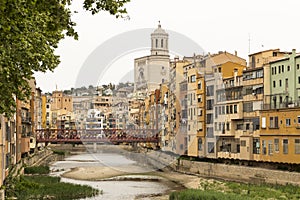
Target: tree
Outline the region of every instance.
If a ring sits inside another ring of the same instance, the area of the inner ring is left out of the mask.
[[[73,37],[74,39],[78,39],[78,35],[74,28],[76,24],[71,19],[71,11],[69,7],[73,0],[1,0],[0,5],[0,113],[4,113],[9,116],[15,112],[16,103],[15,98],[22,100],[26,100],[30,95],[30,89],[28,81],[32,79],[34,73],[39,71],[44,72],[48,70],[52,71],[59,65],[59,56],[54,53],[60,40],[67,36]],[[84,0],[83,7],[94,15],[101,11],[106,11],[117,17],[123,17],[126,12],[124,5],[131,0]]]

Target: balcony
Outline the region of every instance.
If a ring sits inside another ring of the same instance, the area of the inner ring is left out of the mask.
[[[31,117],[26,116],[22,116],[21,121],[23,122],[21,123],[26,123],[31,124]]]
[[[280,102],[274,103],[264,103],[262,106],[262,110],[280,109],[289,108],[299,108],[300,106],[300,101],[287,101],[289,102],[278,103]]]

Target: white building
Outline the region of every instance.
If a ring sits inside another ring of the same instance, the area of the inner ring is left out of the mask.
[[[168,37],[168,33],[166,33],[164,29],[162,29],[160,23],[151,35],[151,55],[146,56],[134,59],[134,74],[135,92],[141,91],[146,92],[154,91],[155,89],[159,88],[159,84],[168,82],[169,78],[169,60]]]

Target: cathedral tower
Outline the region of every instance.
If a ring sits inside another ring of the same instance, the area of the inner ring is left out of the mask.
[[[168,44],[168,33],[166,33],[164,29],[161,28],[161,25],[159,21],[158,28],[154,30],[154,31],[151,35],[151,55],[169,55]]]

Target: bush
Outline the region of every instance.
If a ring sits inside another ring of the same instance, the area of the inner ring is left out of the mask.
[[[66,155],[66,152],[62,150],[53,150],[53,153],[59,155]]]
[[[92,197],[100,193],[99,191],[89,186],[80,185],[68,183],[60,182],[60,177],[54,177],[42,175],[36,175],[32,176],[21,176],[19,180],[14,181],[14,186],[13,190],[12,190],[7,193],[8,197],[14,196],[18,199],[26,200],[33,199],[48,199],[50,198],[54,200],[77,199],[81,198]]]
[[[172,192],[169,197],[170,200],[220,200],[218,199],[227,200],[237,200],[244,199],[242,200],[247,200],[250,198],[241,197],[240,195],[229,193],[225,193],[214,191],[206,191],[193,189],[189,189],[187,190],[175,192]]]
[[[35,166],[31,167],[25,167],[24,169],[24,173],[27,174],[48,174],[50,171],[49,166]]]

